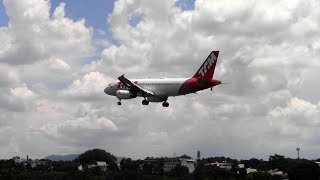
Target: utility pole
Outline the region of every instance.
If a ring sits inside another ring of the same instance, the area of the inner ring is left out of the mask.
[[[298,148],[300,147],[296,148],[298,156],[298,159],[300,159],[299,152],[300,152],[300,148]]]

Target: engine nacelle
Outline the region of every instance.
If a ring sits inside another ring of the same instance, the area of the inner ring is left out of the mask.
[[[116,97],[119,99],[131,99],[137,97],[137,94],[131,92],[127,90],[118,90],[116,93]]]

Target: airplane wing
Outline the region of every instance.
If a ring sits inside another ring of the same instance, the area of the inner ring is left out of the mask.
[[[131,81],[124,77],[124,74],[121,76],[117,78],[120,80],[121,84],[122,83],[131,90],[137,93],[137,94],[141,94],[143,96],[154,96],[154,93],[153,92],[146,89],[141,88],[141,87],[136,84],[132,83]]]

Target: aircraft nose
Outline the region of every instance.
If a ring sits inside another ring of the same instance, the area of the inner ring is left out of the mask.
[[[108,94],[109,94],[109,87],[106,87],[104,90],[105,93]]]

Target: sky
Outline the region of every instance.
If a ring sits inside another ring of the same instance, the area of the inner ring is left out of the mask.
[[[304,158],[315,159],[320,157],[320,142],[318,138],[320,134],[320,84],[316,82],[320,74],[319,68],[320,42],[320,2],[316,0],[276,0],[260,1],[246,0],[242,1],[222,0],[166,0],[160,1],[134,0],[30,0],[26,1],[14,0],[3,0],[0,6],[0,107],[0,158],[10,158],[17,155],[22,157],[41,158],[53,154],[68,154],[81,153],[89,149],[101,148],[117,156],[128,157],[135,159],[148,157],[169,156],[187,154],[193,157],[200,151],[202,157],[225,156],[239,159],[258,158],[267,159],[269,155],[277,153],[293,158],[297,156],[296,148],[301,147],[300,156]],[[117,106],[117,98],[103,94],[104,87],[125,73],[127,78],[188,77],[192,76],[212,50],[220,50],[214,78],[231,84],[214,87],[212,91],[208,90],[184,96],[169,98],[170,107],[164,109],[160,103],[151,103],[147,106],[141,106],[141,98],[123,101],[121,106]]]

